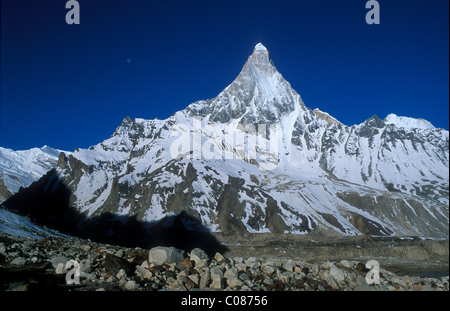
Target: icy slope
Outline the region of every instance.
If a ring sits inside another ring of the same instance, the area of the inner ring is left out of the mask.
[[[398,116],[394,114],[389,114],[384,120],[386,124],[394,124],[397,128],[414,129],[432,129],[436,128],[428,121],[423,119],[417,119],[408,117],[404,117]]]
[[[0,147],[0,202],[2,202],[12,194],[17,192],[21,187],[26,188],[33,182],[39,179],[48,171],[56,165],[60,151],[46,146],[39,148],[34,148],[27,150],[16,151]]]
[[[64,236],[62,234],[50,229],[39,226],[33,223],[27,219],[23,217],[5,210],[0,209],[0,231],[11,235],[25,237],[35,238],[39,239],[48,236]]]

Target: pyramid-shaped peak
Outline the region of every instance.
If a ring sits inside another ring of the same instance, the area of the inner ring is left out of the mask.
[[[187,108],[190,114],[206,116],[205,115],[210,114],[210,121],[215,122],[225,123],[229,122],[233,119],[238,120],[243,124],[250,123],[254,124],[275,122],[282,117],[294,111],[306,110],[300,97],[290,85],[277,70],[274,64],[270,58],[267,50],[263,44],[259,43],[255,47],[254,51],[248,58],[237,78],[228,86],[215,98],[210,101],[194,103]]]
[[[267,49],[262,43],[258,43],[255,47],[255,51],[268,51]]]

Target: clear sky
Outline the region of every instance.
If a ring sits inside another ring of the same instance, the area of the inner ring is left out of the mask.
[[[134,0],[80,0],[80,25],[67,25],[65,0],[1,0],[1,69],[0,146],[17,150],[45,146],[71,151],[76,147],[85,148],[107,139],[124,118],[165,119],[193,102],[214,97],[235,79],[256,44],[261,41],[268,49],[276,67],[302,97],[307,107],[322,109],[347,125],[359,124],[375,114],[383,119],[388,113],[426,119],[438,127],[449,129],[449,0],[380,0],[380,25],[368,25],[365,20],[366,13],[365,0],[279,0],[275,1],[255,0],[160,0],[156,1]]]

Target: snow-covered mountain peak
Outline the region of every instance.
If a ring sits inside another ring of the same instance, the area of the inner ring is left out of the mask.
[[[267,49],[262,43],[258,43],[255,47],[255,49],[253,50],[258,51],[267,51]]]
[[[7,201],[3,206],[24,213],[39,212],[42,207],[61,206],[61,200],[55,194],[59,188],[65,204],[92,219],[98,219],[98,230],[109,231],[101,224],[103,215],[108,214],[125,217],[151,223],[182,212],[193,216],[212,231],[220,231],[231,235],[249,233],[273,233],[367,235],[415,235],[448,238],[449,134],[444,129],[414,130],[426,126],[425,121],[391,115],[384,120],[374,116],[357,125],[346,126],[324,111],[307,109],[299,95],[275,68],[265,47],[257,45],[235,80],[215,98],[196,102],[165,120],[124,119],[111,137],[87,149],[78,149],[70,155],[60,154],[56,166],[31,189]],[[37,198],[33,197],[37,187],[42,190]],[[104,222],[116,223],[112,217]]]
[[[397,128],[414,129],[412,128],[427,129],[434,129],[435,127],[428,121],[424,119],[420,118],[419,119],[408,117],[401,116],[397,116],[397,115],[392,113],[388,115],[387,115],[384,121],[387,124],[394,124]]]
[[[276,72],[277,72],[272,61],[271,60],[269,54],[269,52],[266,47],[259,43],[259,44],[255,46],[253,52],[249,57],[246,66],[251,66],[256,67],[260,70],[264,71],[268,74],[272,74]]]
[[[278,71],[269,56],[269,53],[265,46],[257,44],[236,79],[215,98],[207,101],[200,101],[190,105],[186,110],[189,115],[194,116],[208,117],[211,122],[229,123],[233,120],[237,120],[239,124],[256,123],[272,124],[279,121],[284,117],[295,111],[306,110],[300,96],[291,86]]]

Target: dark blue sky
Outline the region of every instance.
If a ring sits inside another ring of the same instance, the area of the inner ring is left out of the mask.
[[[302,0],[284,1],[210,0],[156,1],[134,0],[80,0],[80,25],[66,25],[66,0],[1,0],[1,71],[0,146],[15,149],[27,149],[45,145],[70,151],[77,147],[86,148],[107,139],[126,116],[150,119],[164,119],[198,100],[212,98],[233,81],[258,42],[262,42],[268,49],[277,68],[301,96],[308,107],[322,109],[347,125],[359,124],[376,113],[381,119],[391,112],[400,115],[425,118],[438,127],[449,129],[449,0],[379,0],[381,11],[381,25],[369,25],[365,23],[366,0]]]

